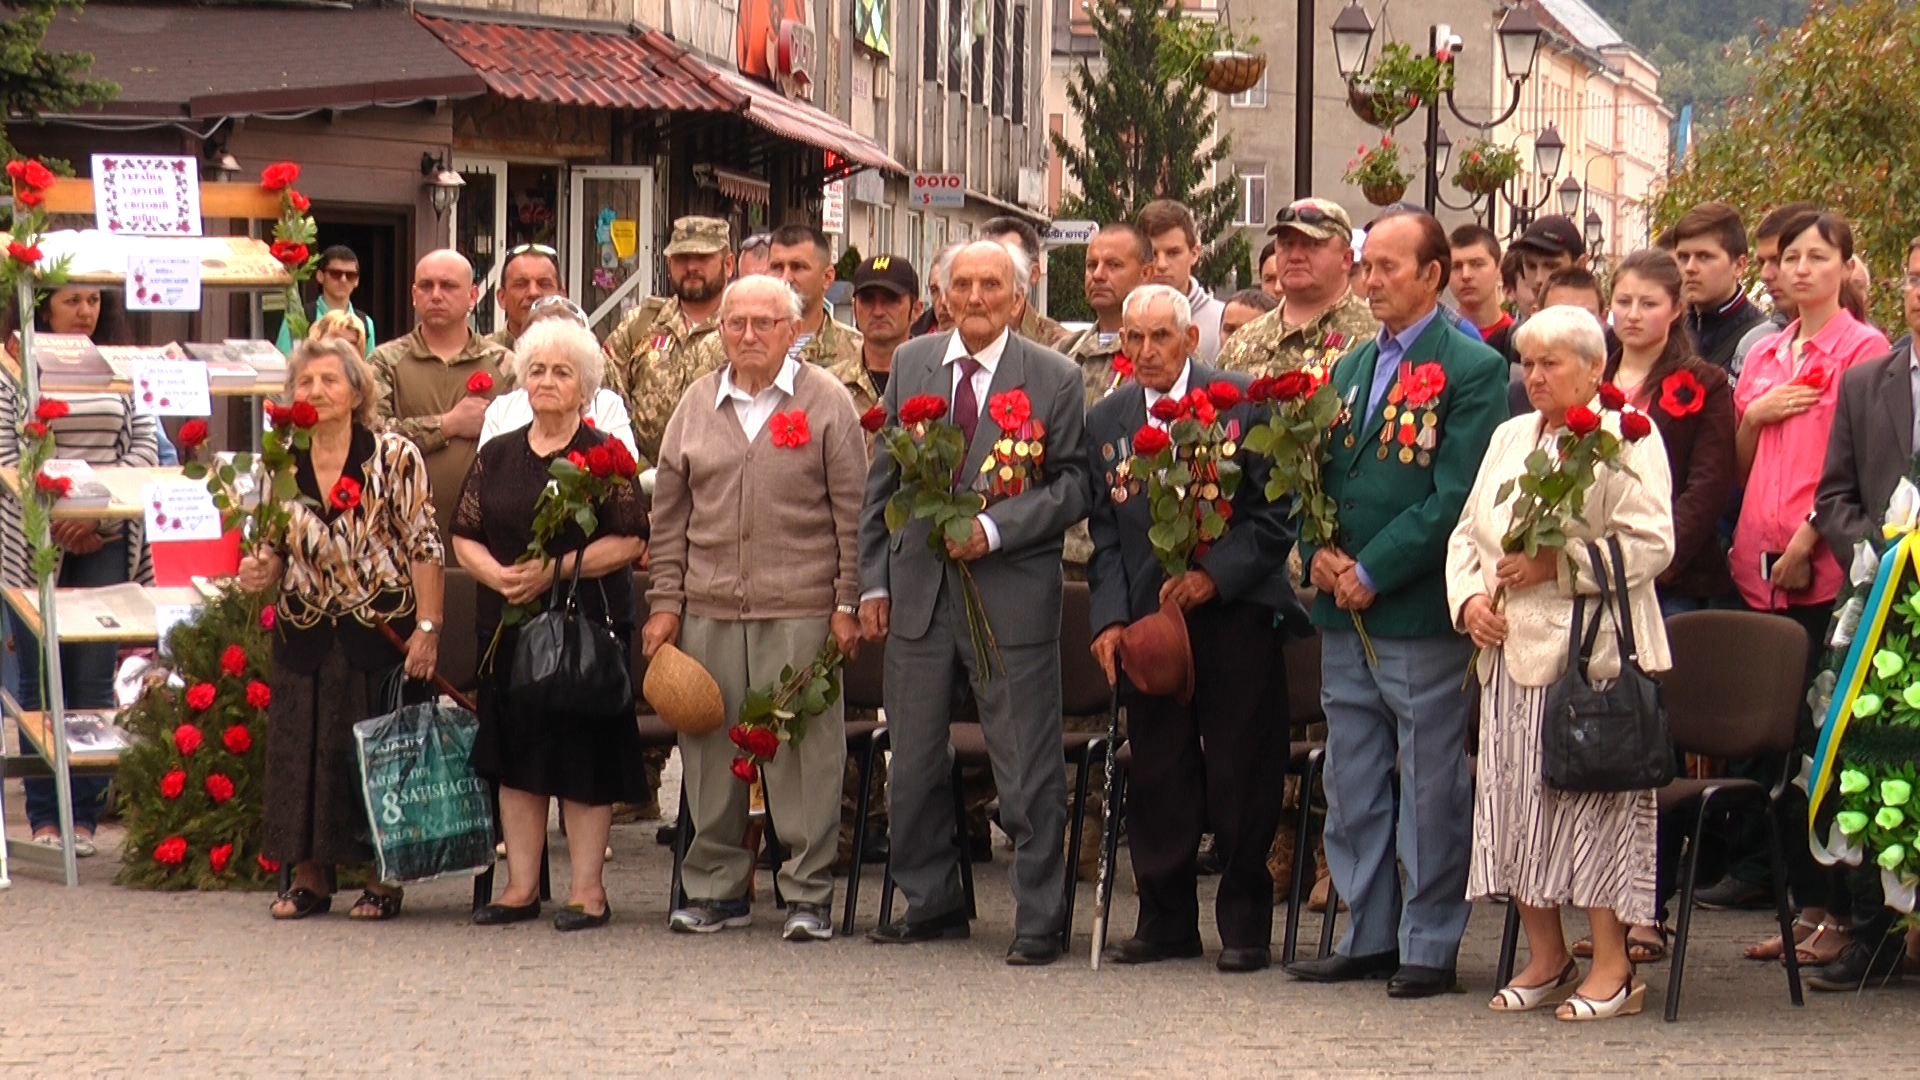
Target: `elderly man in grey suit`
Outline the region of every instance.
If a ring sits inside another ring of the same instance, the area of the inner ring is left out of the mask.
[[[1011,878],[1016,904],[1015,937],[1006,960],[1015,965],[1052,963],[1063,949],[1063,838],[1066,806],[1059,643],[1063,535],[1089,508],[1081,375],[1066,357],[1009,332],[1010,323],[1032,275],[1024,254],[988,240],[968,245],[952,258],[941,282],[956,328],[906,343],[897,352],[882,404],[891,418],[914,396],[935,395],[950,402],[949,417],[969,439],[959,478],[972,483],[1004,431],[986,408],[991,397],[1020,388],[1044,431],[1044,463],[1023,491],[993,502],[976,519],[966,544],[946,543],[949,559],[968,562],[999,649],[991,671],[978,671],[969,637],[959,573],[927,545],[928,521],[915,519],[890,536],[883,509],[899,485],[890,458],[875,456],[861,524],[861,628],[868,639],[887,638],[884,693],[892,750],[889,802],[892,870],[909,903],[906,918],[869,934],[879,944],[905,944],[970,934],[953,835],[949,725],[961,676],[972,686],[1000,795],[1000,821],[1015,844]]]

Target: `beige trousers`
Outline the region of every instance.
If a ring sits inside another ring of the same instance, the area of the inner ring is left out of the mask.
[[[683,868],[684,890],[691,901],[740,899],[745,896],[754,855],[742,847],[749,819],[749,786],[731,774],[730,765],[739,752],[728,737],[749,688],[775,686],[785,665],[799,668],[813,661],[830,630],[827,617],[742,621],[684,617],[678,646],[703,665],[720,686],[728,723],[708,736],[679,736],[688,809],[695,831]],[[833,895],[832,863],[836,853],[846,752],[843,703],[838,700],[809,722],[805,738],[797,745],[784,745],[762,771],[771,822],[789,857],[778,872],[778,885],[785,902],[830,905]]]

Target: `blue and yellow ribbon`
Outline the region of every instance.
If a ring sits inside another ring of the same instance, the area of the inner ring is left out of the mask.
[[[1898,600],[1898,584],[1906,567],[1920,558],[1920,532],[1905,533],[1882,555],[1871,591],[1836,683],[1813,759],[1809,783],[1809,835],[1834,771],[1846,730],[1852,718],[1852,706],[1872,670],[1871,659],[1879,647],[1887,619]]]

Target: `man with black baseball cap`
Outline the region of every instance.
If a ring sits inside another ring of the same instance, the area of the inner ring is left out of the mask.
[[[1520,252],[1523,288],[1537,300],[1542,297],[1547,278],[1560,269],[1587,266],[1587,249],[1581,231],[1570,218],[1562,215],[1547,215],[1534,220],[1512,246]]]
[[[837,361],[828,368],[853,395],[857,407],[863,412],[877,403],[885,390],[895,350],[910,336],[911,328],[921,312],[919,277],[909,260],[898,256],[878,255],[861,262],[854,277],[853,306],[857,328],[864,337],[857,364],[851,356]]]

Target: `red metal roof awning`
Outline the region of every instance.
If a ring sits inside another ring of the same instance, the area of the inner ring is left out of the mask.
[[[843,175],[866,166],[902,174],[907,170],[873,142],[837,118],[806,103],[787,100],[773,89],[708,64],[656,29],[634,34],[463,20],[421,14],[415,17],[479,75],[492,92],[507,98],[591,107],[655,111],[734,113],[775,135],[821,149],[844,160],[828,172]]]

